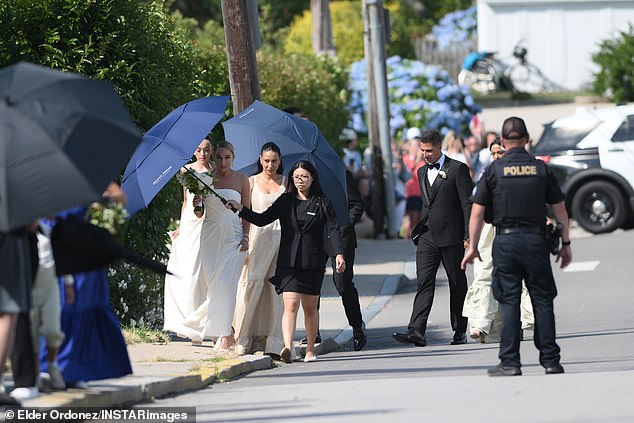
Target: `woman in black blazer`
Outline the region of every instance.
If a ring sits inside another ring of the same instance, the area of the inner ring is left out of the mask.
[[[228,201],[227,207],[233,207],[239,211],[240,217],[258,226],[264,226],[279,219],[281,228],[281,238],[275,275],[271,280],[276,286],[277,291],[283,293],[284,309],[282,328],[285,346],[280,355],[283,361],[290,363],[295,357],[293,343],[297,317],[300,303],[304,312],[307,340],[308,340],[304,362],[315,361],[314,342],[318,329],[319,319],[317,306],[325,270],[324,229],[326,229],[332,244],[336,262],[336,271],[340,273],[345,270],[344,249],[333,206],[321,190],[316,169],[309,161],[298,161],[290,168],[286,191],[265,212],[257,213],[234,201]]]

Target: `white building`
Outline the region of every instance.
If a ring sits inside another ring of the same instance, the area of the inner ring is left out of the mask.
[[[609,0],[605,1],[587,0],[538,0],[534,1],[506,0],[478,0],[477,18],[478,22],[478,50],[497,52],[497,57],[508,65],[516,60],[512,55],[513,48],[519,41],[528,49],[527,60],[536,65],[550,82],[564,89],[575,90],[589,87],[598,68],[591,58],[592,54],[599,51],[599,45],[603,40],[617,37],[620,31],[628,32],[630,23],[634,23],[634,0]]]

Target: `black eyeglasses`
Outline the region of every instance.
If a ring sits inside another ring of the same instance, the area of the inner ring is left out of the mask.
[[[296,181],[302,181],[310,179],[312,177],[309,175],[293,175],[293,179]]]

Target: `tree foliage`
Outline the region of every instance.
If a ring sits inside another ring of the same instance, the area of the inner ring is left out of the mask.
[[[362,15],[362,1],[354,0],[352,1],[336,1],[330,3],[330,10],[333,33],[333,41],[337,56],[346,66],[364,57],[364,43],[363,39],[364,27]],[[396,2],[386,2],[385,5],[390,12],[390,41],[387,46],[387,55],[400,55],[404,57],[414,57],[414,47],[412,43],[412,31],[407,26],[400,11],[400,5]],[[306,10],[303,14],[295,19],[289,29],[285,41],[284,50],[287,53],[312,54],[312,42],[311,38],[312,24],[312,14],[310,10]]]
[[[340,148],[339,141],[339,135],[348,122],[349,115],[347,111],[348,96],[347,87],[348,75],[346,70],[337,60],[324,56],[311,56],[294,54],[288,55],[272,52],[258,54],[258,61],[262,101],[280,109],[291,107],[298,107],[311,121],[315,122],[327,140],[336,148]]]
[[[631,23],[628,31],[621,31],[619,37],[602,41],[599,46],[599,51],[592,56],[592,60],[600,67],[599,71],[595,74],[594,89],[597,94],[602,95],[606,94],[613,99],[617,103],[634,101],[634,69],[632,66],[632,57],[634,57],[634,28]]]

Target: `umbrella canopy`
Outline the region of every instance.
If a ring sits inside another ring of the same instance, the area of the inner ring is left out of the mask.
[[[32,222],[37,219],[77,205],[83,205],[101,199],[101,195],[111,181],[116,180],[123,166],[140,141],[140,133],[109,82],[92,80],[80,75],[61,72],[24,61],[0,70],[0,231],[6,231]]]
[[[314,164],[317,170],[322,190],[334,205],[338,221],[341,226],[348,224],[348,212],[345,167],[341,159],[320,132],[315,124],[307,120],[292,115],[256,100],[253,104],[234,117],[223,123],[225,138],[233,143],[236,152],[233,167],[246,174],[252,174],[255,170],[262,145],[270,141],[274,142],[279,146],[282,153],[282,162],[285,168],[289,169],[292,164],[299,160],[305,160]]]
[[[141,142],[129,162],[123,175],[122,188],[126,193],[128,200],[127,209],[130,216],[147,206],[156,195],[179,170],[185,164],[190,160],[201,141],[224,116],[229,96],[217,96],[194,100],[180,106],[171,112],[145,134]]]

